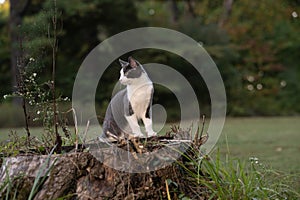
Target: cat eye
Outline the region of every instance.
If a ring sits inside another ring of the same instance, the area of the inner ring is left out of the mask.
[[[125,75],[128,75],[129,71],[133,69],[132,67],[128,66],[127,66],[123,68],[123,71]]]

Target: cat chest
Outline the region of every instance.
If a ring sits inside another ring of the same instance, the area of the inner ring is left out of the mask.
[[[129,90],[128,93],[128,98],[130,102],[132,109],[134,113],[137,117],[141,118],[144,116],[147,109],[150,103],[152,96],[152,87],[148,86],[150,87],[144,87],[139,89],[133,90]]]

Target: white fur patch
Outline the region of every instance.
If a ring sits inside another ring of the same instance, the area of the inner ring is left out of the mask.
[[[146,83],[141,85],[128,85],[127,88],[128,93],[127,94],[131,104],[133,110],[137,117],[141,119],[145,116],[146,112],[147,109],[151,100],[152,90],[153,90],[153,86],[151,82]]]

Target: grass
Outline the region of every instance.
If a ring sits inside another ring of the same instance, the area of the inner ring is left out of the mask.
[[[300,117],[273,117],[271,118],[227,118],[222,134],[216,146],[220,151],[220,152],[223,157],[228,153],[227,144],[229,148],[230,156],[238,158],[242,160],[248,160],[250,156],[259,158],[261,162],[272,167],[272,168],[290,173],[300,173]],[[0,141],[7,140],[10,130],[16,131],[18,135],[25,135],[25,131],[23,128],[3,129],[0,128]],[[40,128],[31,128],[32,135],[38,136],[44,131]],[[95,130],[93,135],[97,135],[97,131]],[[93,127],[89,130],[92,131]]]
[[[277,117],[275,118],[229,118],[227,119],[221,136],[217,144],[217,148],[219,148],[221,155],[225,156],[228,152],[227,145],[229,149],[230,156],[238,158],[242,160],[247,160],[251,157],[257,157],[263,163],[274,169],[290,173],[300,173],[300,117]]]
[[[260,118],[227,118],[221,137],[220,137],[215,149],[219,149],[212,154],[216,156],[218,151],[220,152],[221,158],[224,162],[229,155],[230,160],[237,159],[244,163],[250,160],[248,158],[256,159],[272,173],[268,174],[271,186],[273,180],[274,185],[280,179],[295,189],[300,194],[300,125],[300,117],[282,117]]]
[[[191,160],[199,173],[200,167],[204,172],[208,174],[209,179],[202,179],[200,173],[191,174],[192,180],[196,181],[195,185],[200,184],[205,185],[210,191],[211,197],[215,197],[221,199],[241,199],[241,197],[249,197],[249,199],[278,199],[300,198],[300,185],[296,185],[300,180],[300,147],[299,143],[300,139],[300,117],[278,117],[276,118],[228,118],[225,125],[223,132],[216,146],[215,150],[212,154],[214,160]],[[0,129],[1,140],[7,140],[9,129]],[[35,128],[31,130],[33,135],[38,135],[42,132],[42,128]],[[13,129],[19,133],[26,133],[21,129]]]
[[[195,170],[187,170],[191,183],[195,187],[204,186],[208,189],[200,194],[201,196],[209,194],[209,199],[230,199],[235,200],[250,199],[254,200],[255,199],[299,199],[300,197],[300,193],[296,191],[291,181],[291,177],[285,174],[281,174],[267,168],[263,164],[262,165],[256,157],[246,162],[242,162],[239,160],[234,160],[230,158],[225,161],[222,161],[218,152],[217,157],[212,160],[208,157],[203,157],[199,159],[192,158],[188,158],[194,167]],[[200,170],[204,175],[197,173]]]
[[[6,177],[5,181],[2,183],[0,183],[0,195],[2,194],[1,198],[6,200],[13,199],[11,200],[19,199],[23,194],[20,194],[20,192],[18,188],[19,182],[22,179],[25,174],[20,174],[12,180],[10,176],[9,175],[9,171],[10,169],[5,167]],[[34,182],[31,188],[30,187],[30,192],[28,198],[26,199],[30,200],[35,198],[34,197],[38,191],[39,188],[46,179],[50,173],[50,172],[55,164],[56,160],[56,159],[51,163],[50,164],[51,155],[52,157],[54,150],[55,146],[48,155],[47,158],[39,170],[38,169],[37,175],[34,180]],[[21,197],[21,198],[25,198],[26,197]],[[16,187],[12,187],[15,186],[16,184]],[[19,195],[19,197],[16,196]]]

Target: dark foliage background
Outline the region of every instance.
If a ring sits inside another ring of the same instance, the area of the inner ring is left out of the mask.
[[[222,75],[226,88],[228,103],[228,115],[234,116],[279,115],[298,115],[300,111],[300,65],[300,40],[299,36],[300,28],[299,16],[300,12],[300,2],[296,0],[279,0],[275,2],[271,0],[256,1],[242,0],[231,1],[225,0],[217,0],[213,1],[205,0],[170,1],[142,0],[137,1],[129,0],[74,0],[72,1],[57,1],[59,34],[58,39],[57,74],[56,78],[57,92],[64,97],[71,97],[73,84],[78,69],[87,54],[103,40],[122,31],[138,27],[149,26],[155,26],[171,28],[182,32],[202,43],[217,65]],[[49,42],[49,30],[52,13],[53,1],[30,0],[22,2],[26,5],[21,9],[17,1],[10,0],[0,5],[0,71],[1,97],[12,92],[13,88],[16,84],[14,78],[15,74],[11,62],[11,56],[19,47],[20,40],[14,41],[11,32],[15,31],[22,40],[22,46],[26,65],[25,69],[28,74],[37,73],[39,83],[50,79],[51,74],[51,48]],[[127,53],[139,59],[143,63],[155,62],[172,66],[188,79],[198,96],[202,113],[209,115],[210,111],[210,101],[207,89],[201,78],[185,60],[171,53],[150,49]],[[115,61],[100,80],[107,84],[99,86],[96,98],[98,114],[103,117],[114,87],[118,79],[120,69]],[[169,121],[175,121],[179,119],[178,102],[172,93],[165,88],[157,86],[153,103],[161,103],[167,107]],[[0,126],[19,125],[21,120],[17,120],[16,114],[17,105],[8,98],[1,98],[1,109],[6,115],[1,114]],[[12,15],[9,6],[17,10],[22,9],[19,13],[20,21],[18,26],[12,29]],[[67,109],[68,105],[60,109]]]

